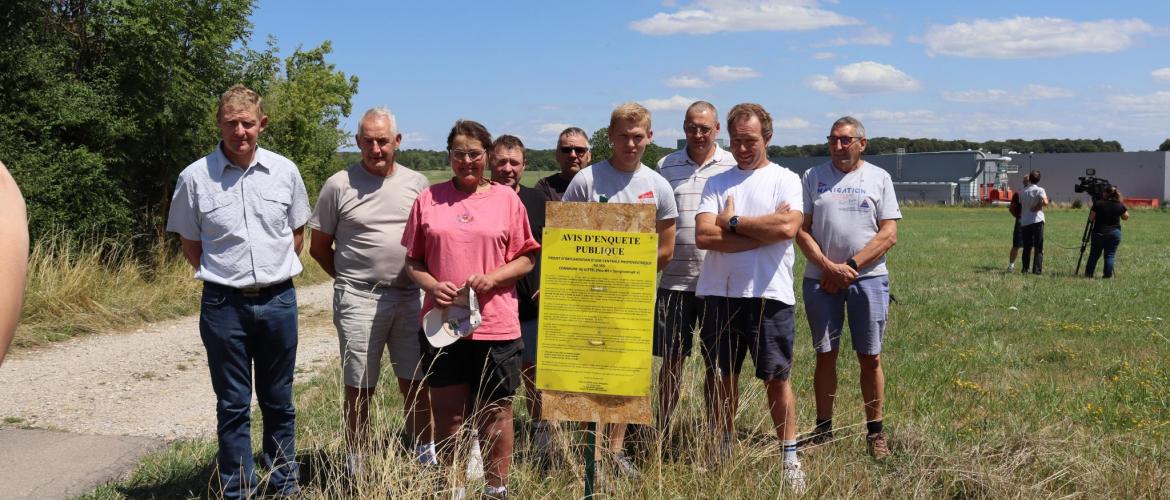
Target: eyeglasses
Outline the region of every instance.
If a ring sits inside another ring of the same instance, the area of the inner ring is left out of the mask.
[[[835,143],[839,144],[843,147],[848,147],[852,145],[856,140],[864,139],[864,137],[842,136],[827,136],[828,143],[831,145]]]
[[[698,124],[685,124],[684,127],[685,132],[689,134],[705,136],[713,132],[714,128],[713,127],[697,125]]]
[[[589,151],[589,147],[579,147],[563,146],[559,148],[559,152],[566,155],[571,153],[575,153],[579,156],[582,156]]]
[[[449,150],[449,154],[451,158],[456,160],[463,159],[467,161],[476,161],[483,157],[486,151],[481,149],[476,150]]]

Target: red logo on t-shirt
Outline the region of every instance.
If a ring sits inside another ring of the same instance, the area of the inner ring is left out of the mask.
[[[638,196],[638,199],[641,200],[653,199],[655,197],[653,191],[648,191]]]

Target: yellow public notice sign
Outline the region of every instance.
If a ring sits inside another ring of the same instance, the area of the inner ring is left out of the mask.
[[[620,232],[545,227],[543,235],[541,256],[540,303],[536,382],[538,389],[622,396],[648,396],[650,392],[652,357],[652,335],[656,288],[656,271],[658,235],[654,233]]]

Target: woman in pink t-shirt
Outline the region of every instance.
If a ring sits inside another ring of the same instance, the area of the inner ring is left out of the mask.
[[[438,350],[424,342],[424,362],[430,371],[426,381],[430,387],[440,460],[445,467],[454,464],[453,439],[471,409],[485,455],[485,471],[489,496],[504,492],[513,446],[511,398],[520,382],[521,343],[515,283],[534,267],[534,254],[540,247],[532,235],[524,206],[513,190],[490,182],[483,176],[492,137],[480,123],[462,119],[453,126],[447,141],[449,160],[454,175],[451,181],[433,185],[417,197],[408,220],[401,243],[407,248],[407,270],[426,294],[422,315],[434,308],[450,306],[458,290],[467,285],[477,293],[482,321],[470,336]]]

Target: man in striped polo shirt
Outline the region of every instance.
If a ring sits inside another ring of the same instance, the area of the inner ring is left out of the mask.
[[[687,109],[683,126],[687,143],[685,147],[662,158],[658,165],[659,172],[671,184],[680,216],[677,220],[674,259],[663,269],[657,297],[653,353],[662,358],[658,399],[658,429],[669,433],[671,418],[679,396],[680,379],[685,359],[692,351],[694,330],[702,316],[703,300],[695,297],[695,289],[700,266],[706,253],[695,246],[695,215],[705,185],[709,177],[735,167],[736,162],[733,156],[715,142],[721,130],[716,107],[707,101],[696,101]]]

